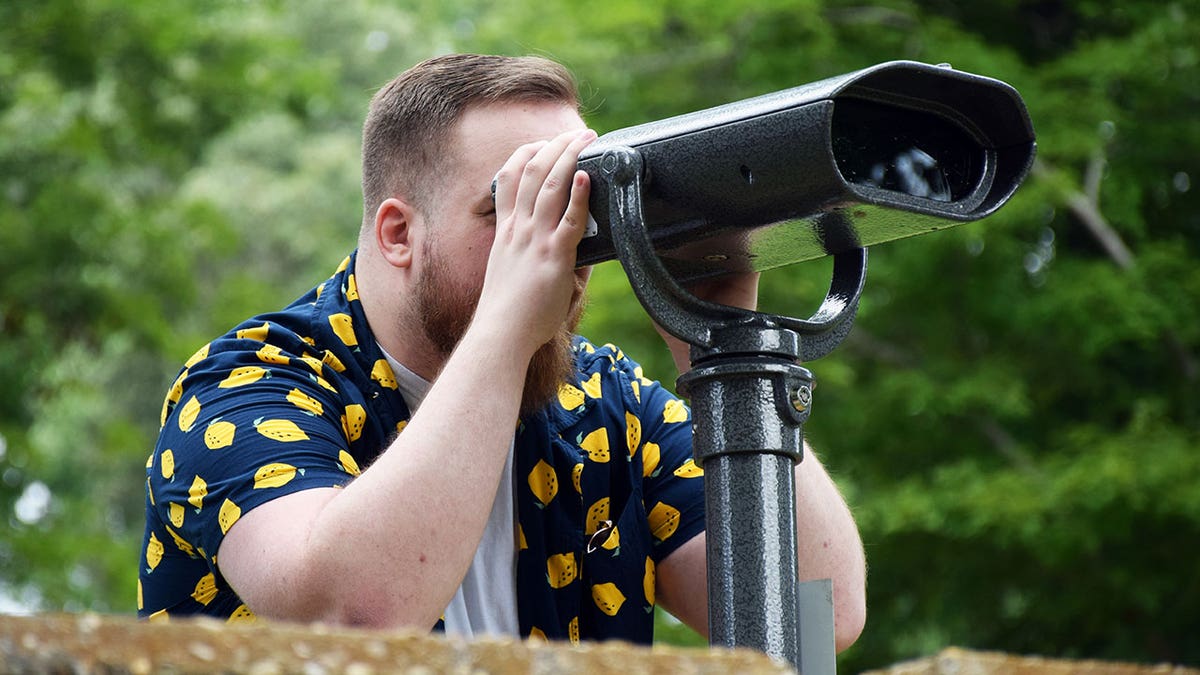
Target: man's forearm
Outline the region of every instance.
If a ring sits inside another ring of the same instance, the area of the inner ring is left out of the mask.
[[[407,428],[375,462],[343,489],[320,496],[320,491],[290,495],[248,512],[231,530],[220,551],[221,568],[237,592],[259,615],[302,621],[314,620],[380,626],[412,625],[426,630],[438,620],[469,566],[491,510],[516,421],[526,366],[517,354],[485,367],[475,355],[485,351],[486,331],[468,331],[454,356],[450,358]],[[488,395],[479,395],[485,381]]]
[[[839,652],[853,643],[862,631],[866,616],[865,597],[866,567],[864,549],[850,509],[817,457],[806,444],[804,460],[795,468],[798,554],[798,573],[801,581],[829,578],[833,581],[836,641]]]

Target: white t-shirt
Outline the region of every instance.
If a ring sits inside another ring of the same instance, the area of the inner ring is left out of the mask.
[[[516,636],[519,632],[516,595],[515,502],[513,484],[513,446],[510,440],[509,451],[489,517],[482,538],[466,575],[444,613],[445,633],[469,637],[486,634]],[[400,392],[410,410],[414,415],[431,385],[381,348],[397,380]]]

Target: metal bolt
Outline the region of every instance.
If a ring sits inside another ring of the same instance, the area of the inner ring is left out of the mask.
[[[601,164],[601,170],[604,175],[611,176],[618,170],[618,160],[615,154],[611,153],[607,153],[602,157]]]
[[[810,386],[806,384],[801,384],[791,392],[791,402],[793,406],[798,412],[805,412],[811,404],[812,400],[812,391]]]

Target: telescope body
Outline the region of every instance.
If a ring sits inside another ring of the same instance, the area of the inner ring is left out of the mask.
[[[603,166],[605,154],[613,148],[632,147],[643,159],[642,194],[646,228],[656,253],[674,278],[694,280],[735,272],[759,271],[937,230],[986,217],[1007,201],[1030,170],[1035,152],[1034,129],[1017,90],[1001,81],[933,65],[898,60],[790,89],[604,134],[582,153],[579,166],[592,178],[590,210],[597,226],[578,246],[578,265],[589,265],[616,258],[610,225],[609,180]]]

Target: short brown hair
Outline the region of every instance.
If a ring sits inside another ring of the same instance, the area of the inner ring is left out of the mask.
[[[494,103],[536,101],[560,102],[579,108],[577,88],[573,77],[562,65],[540,57],[514,57],[467,54],[453,54],[428,59],[406,70],[377,92],[371,102],[363,129],[362,182],[364,205],[364,223],[370,222],[381,201],[399,193],[419,207],[430,194],[430,179],[441,174],[439,163],[450,132],[468,106]]]

